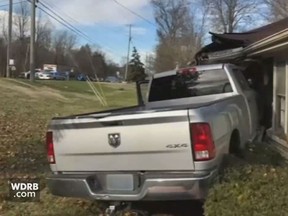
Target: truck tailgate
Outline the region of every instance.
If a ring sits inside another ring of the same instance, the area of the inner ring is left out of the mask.
[[[194,168],[190,137],[188,110],[176,110],[178,111],[156,112],[143,113],[131,115],[109,116],[102,118],[89,118],[73,119],[53,120],[49,128],[53,133],[53,138],[56,163],[56,167],[58,171],[126,171],[167,170],[193,170]]]

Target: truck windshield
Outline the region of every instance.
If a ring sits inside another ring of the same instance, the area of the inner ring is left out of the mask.
[[[223,69],[216,69],[214,70],[196,71],[188,73],[178,73],[174,75],[156,78],[152,81],[149,97],[149,102],[177,99],[190,97],[194,97],[232,92],[232,89],[228,77],[226,73]]]

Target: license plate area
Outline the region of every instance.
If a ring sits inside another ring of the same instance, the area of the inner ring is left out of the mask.
[[[133,191],[135,187],[134,184],[134,175],[130,174],[107,174],[106,177],[106,189],[109,191]]]

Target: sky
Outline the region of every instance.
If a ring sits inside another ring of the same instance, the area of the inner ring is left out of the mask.
[[[128,25],[132,24],[132,38],[131,49],[135,45],[144,61],[146,54],[151,54],[154,50],[157,41],[156,34],[156,27],[154,24],[153,11],[149,3],[149,0],[115,0],[149,21],[140,18],[126,9],[122,7],[113,0],[39,0],[41,1],[63,17],[66,20],[89,37],[90,41],[89,41],[84,38],[79,37],[78,44],[94,43],[93,45],[99,46],[102,51],[105,52],[109,59],[120,64],[127,55],[129,29]],[[51,19],[54,25],[58,29],[65,29],[65,27]],[[39,6],[45,9],[41,3]]]
[[[153,14],[153,10],[150,4],[150,0],[39,0],[38,9],[46,10],[51,13],[48,9],[50,9],[55,13],[60,15],[61,17],[86,35],[90,39],[78,36],[77,46],[80,47],[80,46],[88,43],[94,47],[98,47],[101,51],[105,53],[107,58],[116,63],[123,64],[127,55],[129,25],[132,24],[132,39],[130,55],[131,56],[132,47],[135,46],[140,54],[142,61],[145,62],[145,58],[147,54],[153,54],[157,43],[156,26]],[[53,19],[49,18],[56,30],[69,30],[64,26]],[[8,12],[2,12],[8,9],[5,5],[9,4],[9,0],[0,0],[0,15]],[[258,21],[253,20],[253,27],[263,25],[260,18]],[[207,33],[205,40],[205,44],[211,41],[208,31],[211,29],[207,29]],[[26,2],[30,0],[13,0],[15,5],[20,2]],[[42,11],[42,16],[46,16],[45,15]]]
[[[47,8],[47,7],[51,9],[87,36],[88,40],[84,37],[78,36],[77,47],[88,43],[94,47],[98,48],[105,53],[107,58],[113,62],[122,64],[125,58],[127,58],[129,31],[129,25],[132,24],[132,38],[130,56],[133,46],[135,46],[141,56],[142,61],[144,61],[147,54],[153,54],[157,42],[156,31],[156,26],[154,20],[152,7],[150,5],[150,0],[67,0],[39,0],[38,7],[51,13]],[[9,0],[0,0],[0,14],[7,14]],[[51,18],[49,20],[51,21],[56,30],[71,30]],[[19,2],[25,2],[28,0],[14,0],[14,9]],[[128,10],[116,3],[118,2],[128,8]],[[41,16],[45,16],[44,11]],[[137,16],[140,15],[143,19]],[[133,14],[134,11],[137,15]]]

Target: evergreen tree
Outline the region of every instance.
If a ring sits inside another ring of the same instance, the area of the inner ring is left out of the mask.
[[[129,63],[129,68],[128,77],[128,81],[139,81],[144,80],[146,76],[144,66],[145,65],[141,62],[140,57],[140,56],[136,48],[134,47],[133,46],[132,58]]]

